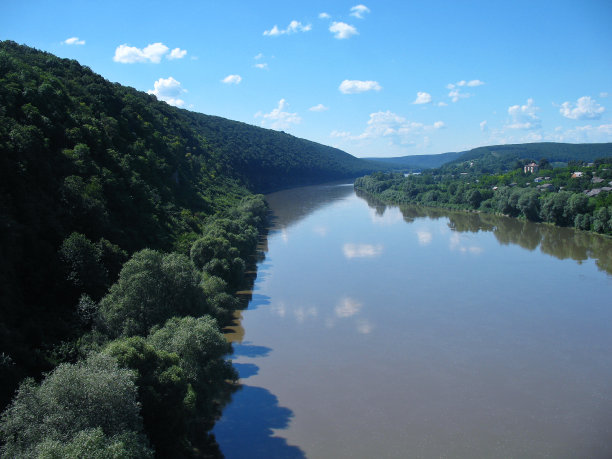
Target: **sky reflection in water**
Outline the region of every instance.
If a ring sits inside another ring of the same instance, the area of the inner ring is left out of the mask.
[[[272,438],[280,440],[287,454],[299,453],[311,457],[537,457],[607,457],[612,455],[612,362],[608,355],[612,345],[612,243],[598,236],[487,215],[448,212],[438,209],[385,207],[355,195],[351,186],[325,186],[286,191],[268,196],[275,215],[275,228],[268,237],[266,258],[257,276],[253,307],[241,313],[244,335],[238,334],[235,359],[247,388],[234,401],[214,431],[227,457],[243,457],[248,448],[264,446]],[[226,420],[243,416],[263,425],[262,435],[248,436],[250,444],[242,441],[241,426]],[[282,423],[267,416],[267,403],[286,411]],[[266,353],[247,353],[249,346],[266,348]]]

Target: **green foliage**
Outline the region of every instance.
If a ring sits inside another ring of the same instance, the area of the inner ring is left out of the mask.
[[[65,442],[47,439],[37,445],[34,456],[38,459],[107,459],[140,458],[145,459],[154,457],[153,451],[144,444],[142,437],[134,432],[129,432],[108,437],[104,433],[101,428],[87,429],[79,432],[71,439]]]
[[[118,282],[111,287],[110,292],[100,301],[100,326],[111,336],[119,336],[146,335],[152,326],[161,324],[171,317],[190,315],[200,316],[208,311],[203,293],[199,287],[200,275],[191,261],[183,255],[172,253],[166,255],[148,248],[135,254],[124,266],[120,273]]]
[[[187,396],[189,389],[189,384],[181,367],[179,358],[176,354],[157,349],[151,345],[142,337],[131,337],[116,340],[110,343],[103,352],[115,358],[121,368],[132,369],[135,373],[145,432],[150,439],[159,457],[168,457],[181,448],[186,434],[187,420],[190,414],[189,403]]]
[[[497,174],[483,173],[475,164],[482,156],[474,155],[472,160],[462,163],[453,164],[419,175],[403,176],[399,174],[379,173],[359,178],[355,182],[356,189],[367,193],[382,201],[399,204],[410,203],[428,206],[498,213],[514,217],[525,218],[532,221],[543,221],[562,226],[573,226],[579,229],[608,234],[612,233],[612,227],[608,222],[607,209],[612,207],[612,193],[604,188],[591,192],[595,187],[605,185],[603,177],[612,167],[612,158],[597,159],[594,164],[588,165],[576,160],[571,166],[540,171],[540,175],[523,173],[522,162],[533,160],[515,160],[518,169]],[[609,144],[593,146],[593,151],[605,151]],[[509,148],[509,152],[530,151],[531,144],[523,149]],[[563,154],[569,154],[573,147],[566,147]],[[553,152],[547,151],[549,157],[559,158]],[[575,146],[578,152],[585,150],[582,146]],[[463,167],[471,171],[457,173]],[[549,163],[542,161],[542,166],[547,167]],[[551,148],[559,144],[545,144]],[[588,194],[598,193],[590,199]],[[579,178],[574,172],[582,172]],[[537,144],[534,151],[539,151]]]
[[[220,408],[226,399],[225,395],[229,389],[226,384],[226,380],[237,380],[237,374],[229,362],[224,360],[224,356],[231,352],[231,346],[220,332],[216,321],[210,315],[197,318],[192,317],[174,318],[170,319],[161,327],[154,328],[146,341],[156,349],[179,355],[179,364],[194,391],[189,397],[195,408],[198,415],[191,418],[192,422],[197,430],[210,426],[211,420],[219,414]]]
[[[22,383],[13,402],[2,415],[0,430],[4,444],[2,451],[3,457],[36,457],[38,453],[57,451],[72,444],[73,449],[84,442],[83,436],[90,437],[92,429],[98,429],[107,439],[102,442],[104,447],[121,441],[120,437],[127,433],[133,435],[132,439],[139,438],[140,451],[146,451],[146,442],[142,437],[142,420],[139,413],[140,407],[137,401],[137,392],[132,372],[118,368],[116,361],[109,356],[93,355],[86,360],[73,364],[61,364],[37,386],[30,378]]]

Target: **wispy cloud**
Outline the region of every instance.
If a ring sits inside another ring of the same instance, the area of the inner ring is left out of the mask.
[[[175,48],[168,54],[169,48],[161,42],[157,42],[149,45],[142,49],[124,44],[117,47],[113,59],[115,62],[124,63],[160,63],[163,56],[170,60],[183,58],[188,52],[179,48]]]
[[[334,38],[339,39],[347,39],[354,35],[358,35],[357,29],[353,26],[343,22],[338,22],[334,21],[329,27],[329,31],[334,34]]]
[[[431,103],[432,99],[431,95],[429,93],[425,92],[417,92],[417,96],[413,104],[426,104]]]
[[[242,81],[242,77],[239,75],[235,74],[231,74],[222,79],[221,81],[225,84],[232,84],[236,85],[240,83]]]
[[[363,19],[365,13],[370,13],[370,9],[366,6],[362,4],[358,4],[360,5],[353,6],[350,10],[351,11],[350,15],[355,17],[358,18]]]
[[[265,36],[278,36],[287,34],[287,35],[296,33],[301,32],[305,32],[309,31],[313,28],[310,24],[304,25],[300,22],[296,20],[292,20],[289,24],[286,29],[279,29],[277,25],[274,25],[272,29],[264,31],[263,34]]]
[[[329,108],[322,104],[319,104],[309,108],[309,111],[318,112],[320,112],[327,111]]]
[[[485,84],[483,81],[477,79],[469,81],[462,80],[455,83],[451,83],[446,86],[450,91],[448,95],[451,99],[452,102],[457,102],[461,99],[465,99],[471,97],[473,94],[462,92],[462,88],[467,87],[477,87]]]
[[[541,121],[536,113],[541,109],[536,106],[533,99],[530,97],[525,105],[513,105],[508,108],[508,114],[510,117],[510,122],[505,126],[510,129],[517,129],[528,130],[539,129],[541,126]]]
[[[72,45],[84,45],[86,44],[85,40],[81,40],[77,37],[73,37],[66,39],[63,43],[63,44]]]
[[[188,92],[184,89],[183,89],[180,82],[170,76],[171,77],[165,79],[163,78],[158,79],[154,84],[154,89],[147,92],[156,96],[160,100],[164,101],[171,105],[180,107],[184,105],[185,102],[180,98],[181,94]]]
[[[370,91],[379,91],[383,88],[377,81],[373,81],[369,80],[368,81],[354,80],[343,80],[339,87],[340,91],[345,94],[353,94],[365,92]]]
[[[330,19],[331,17],[332,16],[325,12],[323,12],[318,15],[318,17],[321,19]]]
[[[565,102],[561,105],[560,112],[564,117],[576,120],[595,119],[599,119],[605,110],[606,109],[595,101],[595,100],[588,96],[580,97],[575,104],[569,102]]]
[[[269,113],[265,113],[259,112],[255,114],[255,118],[263,118],[262,123],[261,121],[262,126],[267,126],[273,129],[281,130],[288,129],[292,125],[301,123],[301,117],[296,113],[292,113],[285,111],[289,104],[287,103],[285,99],[281,99],[278,104],[278,106]]]
[[[268,69],[268,64],[266,63],[257,63],[253,66],[256,68],[261,69]]]

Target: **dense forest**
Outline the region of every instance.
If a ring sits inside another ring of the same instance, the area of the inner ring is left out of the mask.
[[[220,454],[208,433],[235,386],[236,373],[226,359],[231,350],[220,332],[241,305],[234,292],[253,281],[245,274],[255,261],[257,240],[265,227],[268,209],[263,197],[252,192],[354,176],[373,171],[372,165],[340,151],[282,133],[175,108],[147,94],[108,81],[78,63],[8,41],[0,43],[0,407],[4,410],[0,424],[3,457],[163,457],[216,456]]]
[[[406,175],[398,173],[379,172],[356,180],[355,188],[386,203],[411,204],[495,213],[563,226],[568,226],[604,234],[612,234],[612,143],[594,147],[591,153],[577,156],[586,157],[588,162],[581,160],[571,160],[566,166],[556,167],[545,157],[535,164],[533,159],[512,160],[512,166],[506,166],[507,159],[488,155],[453,163],[421,174]],[[507,170],[501,173],[482,172],[490,167]],[[592,160],[592,156],[607,153],[607,157]],[[524,169],[529,164],[537,165],[534,171]],[[575,145],[579,150],[586,149],[587,145]]]

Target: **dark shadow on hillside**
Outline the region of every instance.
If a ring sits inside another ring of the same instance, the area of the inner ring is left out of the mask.
[[[279,406],[277,397],[264,388],[243,385],[241,389],[233,395],[232,403],[226,407],[222,419],[217,422],[213,432],[222,452],[227,459],[238,458],[278,458],[289,459],[306,457],[304,453],[299,447],[290,445],[282,438],[275,437],[273,429],[286,429],[294,413],[288,408]]]

